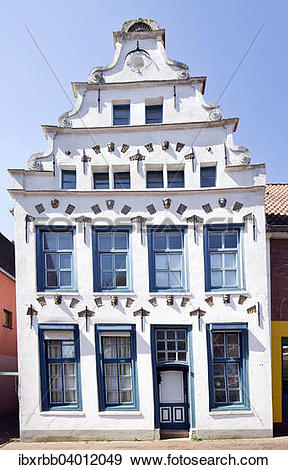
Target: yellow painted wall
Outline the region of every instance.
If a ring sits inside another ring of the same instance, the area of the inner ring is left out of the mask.
[[[273,422],[280,423],[282,422],[282,375],[281,352],[281,337],[288,337],[288,321],[271,321],[271,327],[272,345],[271,343],[272,351],[272,389],[273,411]]]

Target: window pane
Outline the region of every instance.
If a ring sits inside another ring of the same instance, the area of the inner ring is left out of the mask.
[[[185,361],[186,363],[186,352],[179,352],[178,355],[178,360],[181,361]]]
[[[156,333],[156,338],[159,339],[164,339],[164,336],[165,334],[164,330],[157,330]]]
[[[172,254],[174,255],[170,255],[170,269],[181,270],[182,258],[180,254]]]
[[[228,333],[226,334],[227,350],[227,356],[230,357],[238,357],[240,356],[239,339],[239,334],[237,333]]]
[[[216,253],[211,253],[210,257],[211,267],[212,268],[216,268],[221,269],[222,267],[222,254]]]
[[[225,356],[224,339],[224,333],[214,333],[212,334],[213,342],[213,353],[214,357],[223,357]]]
[[[115,233],[114,236],[114,248],[117,249],[127,249],[127,244],[128,246],[127,239],[127,234],[123,233]]]
[[[57,254],[46,254],[45,259],[46,257],[46,269],[58,269],[59,267],[59,255]]]
[[[216,391],[215,392],[215,402],[218,403],[225,403],[226,401],[226,393],[227,392],[218,390]]]
[[[211,286],[214,287],[221,287],[223,282],[222,279],[222,271],[212,271],[211,274]]]
[[[172,289],[174,287],[176,288],[181,287],[181,272],[179,271],[174,271],[169,273],[169,285]]]
[[[112,270],[113,262],[113,255],[107,255],[105,254],[100,256],[101,264],[101,268],[103,269]]]
[[[59,392],[51,391],[50,395],[50,399],[51,403],[62,403],[62,392]]]
[[[107,377],[112,376],[110,377],[116,376],[117,378],[117,364],[113,363],[111,364],[105,364],[105,374]]]
[[[177,330],[177,338],[180,339],[186,339],[186,331],[184,330]]]
[[[222,237],[220,233],[215,233],[211,232],[208,234],[208,238],[209,248],[215,249],[216,248],[221,248],[222,246]]]
[[[215,364],[214,365],[214,377],[223,377],[225,372],[224,371],[224,364],[217,363]]]
[[[156,346],[158,351],[165,351],[165,342],[163,341],[157,341],[157,346]]]
[[[56,238],[56,234],[51,232],[46,232],[42,235],[44,235],[44,249],[56,249],[57,245],[56,247],[57,242]]]
[[[228,392],[229,397],[229,401],[230,403],[235,402],[239,402],[240,400],[240,391],[234,390],[229,390],[229,394]]]
[[[107,393],[106,391],[106,400],[107,404],[118,403],[118,393],[117,391],[113,391],[113,392],[108,391]]]
[[[110,359],[111,358],[116,358],[117,356],[116,341],[116,337],[104,337],[102,338],[103,344],[103,350],[104,358]],[[108,366],[107,364],[105,367]]]
[[[167,357],[169,361],[175,361],[176,359],[176,352],[168,352],[168,353]]]
[[[154,248],[157,249],[166,249],[167,247],[167,243],[166,234],[159,233],[155,233],[153,238],[154,240]]]
[[[216,184],[216,166],[212,166],[214,167],[201,167],[200,170],[200,186],[203,187],[214,187]]]
[[[121,272],[116,272],[116,287],[125,287],[127,285],[126,272],[127,271],[119,271]]]
[[[102,272],[101,275],[101,287],[113,287],[113,276],[112,272]]]
[[[63,269],[71,269],[72,265],[72,256],[69,254],[61,254],[60,257],[60,268]]]
[[[233,232],[231,233],[225,233],[224,236],[224,247],[227,248],[237,248],[237,232]]]
[[[164,353],[160,352],[162,353],[157,353],[157,362],[165,361],[165,353]]]
[[[60,274],[60,286],[63,287],[71,287],[72,283],[71,281],[72,275],[71,271],[61,271]]]
[[[161,171],[147,171],[147,188],[163,188],[163,172]]]
[[[225,267],[226,268],[236,268],[236,254],[234,253],[226,253],[225,255],[224,253]]]
[[[66,404],[67,403],[75,403],[77,400],[77,395],[76,390],[67,390],[69,391],[65,391],[64,395]]]
[[[62,250],[71,250],[73,247],[73,237],[72,233],[59,233],[59,249]]]
[[[176,345],[175,341],[167,341],[167,350],[174,351],[176,350]]]
[[[130,187],[130,172],[116,172],[118,173],[114,173],[114,188],[117,189],[129,189]]]
[[[182,247],[182,238],[181,233],[171,233],[173,234],[168,234],[168,245],[170,249],[181,249]]]
[[[178,341],[177,344],[177,349],[181,351],[186,350],[186,342],[184,341]]]
[[[62,189],[75,189],[76,187],[76,171],[74,170],[62,170]]]
[[[46,280],[47,278],[46,286],[49,287],[58,287],[59,283],[58,276],[59,278],[59,273],[55,271],[48,271],[46,274]]]
[[[167,330],[167,339],[175,339],[176,334],[175,330]]]
[[[62,341],[62,357],[65,358],[74,358],[75,356],[74,345],[74,341]],[[70,374],[71,372],[71,368],[67,370],[65,371]],[[66,364],[65,365],[66,367]]]
[[[123,104],[121,105],[113,105],[113,125],[129,125],[130,123],[130,105],[128,104]]]
[[[239,377],[239,364],[237,363],[227,363],[226,367],[227,371],[227,376],[230,377]]]
[[[118,337],[118,357],[121,358],[129,358],[130,356],[130,337]]]
[[[225,286],[228,287],[232,287],[237,285],[237,276],[236,271],[229,270],[231,271],[225,271]]]
[[[108,172],[102,173],[97,173],[97,172],[93,174],[94,185],[94,189],[109,189],[109,174]]]
[[[156,274],[156,287],[169,287],[168,272],[157,271]]]
[[[237,377],[228,377],[228,385],[229,389],[234,389],[234,388],[238,389],[239,387],[239,378]]]
[[[168,187],[173,188],[180,188],[184,187],[184,171],[179,171],[168,171]]]
[[[98,234],[99,249],[101,250],[105,250],[108,249],[108,250],[112,249],[112,234],[110,233],[108,234]]]
[[[215,377],[214,375],[214,386],[216,390],[219,389],[225,390],[225,378],[223,377]]]
[[[121,391],[120,394],[120,399],[121,403],[131,403],[132,401],[132,391]]]
[[[48,348],[48,357],[49,359],[60,358],[61,356],[61,352],[60,341],[56,340],[58,341],[47,340]],[[55,368],[51,369],[53,371],[53,375],[58,375],[59,370],[58,367],[57,369],[58,365],[55,365]],[[50,364],[50,369],[52,366],[52,364]]]
[[[162,269],[167,270],[168,268],[168,255],[164,254],[156,254],[155,257],[155,261],[156,269]]]
[[[116,254],[115,257],[115,269],[126,269],[126,254]]]
[[[146,120],[146,124],[153,123],[161,123],[162,121],[163,105],[161,104],[159,105],[146,105],[145,110]]]

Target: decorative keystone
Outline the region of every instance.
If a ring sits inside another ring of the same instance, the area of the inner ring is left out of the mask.
[[[153,145],[154,144],[151,143],[147,144],[144,146],[148,151],[149,153],[150,151],[150,153],[154,151]]]
[[[222,299],[223,297],[223,303],[225,304],[229,304],[230,302],[230,294],[223,294]]]
[[[187,206],[181,203],[180,204],[178,207],[176,212],[180,214],[181,215],[183,215],[184,211],[185,212],[187,208]]]
[[[51,202],[51,207],[55,209],[56,208],[58,208],[59,204],[59,200],[55,198],[52,198],[50,204]]]
[[[214,306],[214,303],[213,296],[211,296],[207,298],[206,297],[205,301],[210,307]]]
[[[148,211],[151,215],[155,214],[156,212],[155,206],[152,204],[151,204],[147,206],[146,207]]]
[[[218,203],[221,208],[224,208],[225,207],[227,203],[227,199],[225,197],[221,197],[218,199]]]
[[[95,303],[98,308],[102,307],[103,306],[102,299],[101,297],[98,297],[94,298]]]
[[[71,204],[68,204],[67,209],[66,207],[65,213],[68,213],[66,214],[71,215],[75,209],[75,206]]]
[[[208,213],[212,212],[212,209],[210,204],[208,203],[203,205],[202,206],[202,207],[206,213]]]
[[[108,152],[110,152],[110,153],[114,151],[115,149],[115,144],[113,142],[109,142],[107,145]]]
[[[92,211],[97,215],[97,214],[101,213],[101,210],[98,204],[94,204],[96,205],[91,206]]]
[[[181,301],[181,307],[186,307],[190,300],[190,298],[188,297],[183,297]]]
[[[96,154],[100,154],[101,152],[101,150],[100,145],[96,145],[92,147],[92,148]]]
[[[154,297],[148,300],[148,301],[153,307],[157,307],[158,305],[157,299],[158,298]]]
[[[58,294],[54,295],[54,302],[56,305],[60,305],[62,301],[62,295]]]
[[[232,210],[238,212],[242,209],[243,205],[243,203],[236,201],[234,205]]]
[[[126,308],[130,308],[133,303],[135,300],[131,298],[127,297],[126,302]]]
[[[125,216],[126,215],[130,212],[131,208],[130,206],[126,205],[125,204],[121,210],[121,214],[122,212]]]
[[[258,306],[255,305],[251,306],[251,307],[247,309],[247,313],[250,314],[257,313],[257,307]]]
[[[36,299],[42,307],[46,305],[46,300],[44,296],[40,296],[42,297],[39,297]]]
[[[162,150],[167,150],[169,147],[169,141],[165,139],[162,141]]]
[[[168,306],[172,306],[174,303],[174,296],[172,295],[167,295],[166,298],[166,302]]]
[[[106,200],[106,204],[108,209],[111,210],[113,209],[115,202],[114,200]]]
[[[247,298],[247,296],[243,295],[239,295],[239,297],[238,304],[243,305]]]
[[[69,307],[71,308],[75,308],[78,304],[80,302],[79,299],[73,298],[72,297]]]
[[[163,201],[163,205],[165,209],[169,209],[171,205],[171,199],[169,198],[165,198]]]
[[[43,213],[45,210],[45,209],[42,203],[38,203],[40,204],[35,205],[35,208],[39,214]]]
[[[123,153],[126,153],[129,148],[129,145],[127,144],[123,144],[120,151]]]
[[[179,152],[184,148],[185,144],[177,142],[176,147],[176,151]]]

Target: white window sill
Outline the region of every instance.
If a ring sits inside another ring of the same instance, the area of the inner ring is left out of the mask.
[[[100,418],[101,416],[105,417],[106,416],[113,416],[117,417],[121,416],[125,416],[129,417],[134,416],[142,416],[142,413],[139,411],[104,411],[99,413]]]
[[[40,412],[40,416],[55,416],[53,417],[62,416],[84,416],[82,417],[86,416],[84,412],[82,411],[72,411],[74,410],[68,411],[60,410],[58,411],[46,411]]]
[[[252,410],[220,410],[218,411],[210,411],[209,414],[211,416],[218,416],[222,415],[225,416],[236,415],[251,416],[254,414]]]
[[[103,292],[93,292],[93,295],[101,297],[111,297],[113,294],[113,296],[122,297],[134,297],[137,295],[133,292],[123,292],[113,291],[109,292],[105,291],[106,292],[102,291]]]
[[[78,295],[80,295],[79,292],[70,291],[64,292],[66,291],[58,291],[48,290],[50,291],[46,291],[40,292],[36,291],[36,295],[39,296],[50,296],[48,295],[54,296],[58,294],[62,296],[69,296],[74,297]]]
[[[236,290],[232,291],[228,289],[227,290],[223,289],[224,290],[214,291],[205,291],[205,293],[204,294],[208,296],[215,296],[215,297],[219,296],[219,297],[224,295],[226,294],[238,296],[241,295],[248,296],[249,298],[249,292],[241,290],[241,289]]]

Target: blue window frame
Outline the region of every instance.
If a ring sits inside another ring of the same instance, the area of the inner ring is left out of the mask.
[[[94,291],[104,291],[108,290],[127,291],[131,290],[132,283],[131,278],[130,241],[130,228],[120,227],[111,227],[105,228],[95,227],[93,230],[93,244],[94,266]]]
[[[117,105],[113,105],[113,125],[129,125],[130,123],[130,105],[128,104],[119,104]]]
[[[162,170],[160,171],[147,171],[146,176],[146,184],[147,188],[163,188],[163,172]]]
[[[94,189],[109,189],[109,173],[107,172],[95,172],[94,174],[93,172]]]
[[[208,366],[209,368],[209,385],[210,409],[241,408],[249,408],[248,360],[248,336],[247,323],[243,324],[213,324],[207,325]]]
[[[182,170],[178,170],[174,171],[168,171],[168,187],[171,188],[183,188],[184,186],[184,171]]]
[[[114,189],[130,189],[130,172],[115,172],[114,175]]]
[[[163,105],[161,104],[157,105],[146,105],[145,110],[145,112],[146,124],[161,123],[162,123],[163,119]]]
[[[135,325],[131,325],[127,324],[123,325],[100,325],[95,325],[96,341],[97,379],[98,383],[99,405],[100,410],[118,409],[135,410],[139,409],[137,374],[136,332]]]
[[[205,227],[204,232],[205,285],[207,291],[220,290],[227,290],[244,289],[243,253],[241,237],[243,225],[238,224],[224,225],[209,225]]]
[[[78,325],[64,325],[38,324],[39,332],[40,364],[42,410],[57,410],[61,409],[70,410],[79,410],[82,408],[81,389],[80,366],[79,330]]]
[[[76,290],[76,281],[74,249],[74,227],[51,227],[43,226],[37,228],[37,286],[39,291],[50,290]]]
[[[62,170],[61,175],[61,188],[64,189],[76,189],[76,170]]]
[[[203,187],[215,187],[216,185],[216,166],[213,166],[209,167],[201,167],[200,170],[200,186]]]
[[[150,292],[165,291],[182,291],[186,289],[186,275],[184,249],[184,233],[185,229],[181,227],[153,227],[149,229],[148,236]]]

